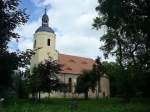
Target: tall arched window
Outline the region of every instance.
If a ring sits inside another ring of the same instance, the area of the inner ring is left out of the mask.
[[[47,40],[47,45],[50,46],[50,39]]]

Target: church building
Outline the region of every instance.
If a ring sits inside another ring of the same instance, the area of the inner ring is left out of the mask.
[[[45,10],[45,13],[42,17],[42,24],[35,32],[33,40],[33,50],[35,50],[36,51],[34,55],[32,56],[31,61],[31,69],[35,66],[44,61],[50,57],[54,60],[57,60],[58,64],[59,64],[63,65],[62,70],[60,74],[57,74],[57,76],[61,82],[68,84],[71,84],[71,92],[65,94],[65,97],[73,97],[74,93],[75,90],[74,90],[77,79],[77,78],[82,71],[85,70],[91,70],[95,61],[92,59],[84,57],[75,56],[59,53],[60,52],[56,50],[56,35],[54,31],[49,25],[49,18]],[[98,93],[100,97],[109,97],[110,95],[109,84],[109,80],[108,76],[104,74],[101,78],[100,81],[100,87],[101,89],[100,93]],[[64,97],[64,93],[58,92],[53,91],[50,95],[52,97]],[[96,92],[89,91],[89,97],[96,97]],[[44,97],[48,97],[48,95],[47,93],[43,93],[42,96]],[[83,97],[82,93],[75,96],[78,97]],[[39,50],[36,50],[37,49]]]

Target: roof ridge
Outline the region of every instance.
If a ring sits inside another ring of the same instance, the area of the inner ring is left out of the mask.
[[[67,54],[60,53],[58,54],[63,55],[70,56],[78,58],[82,58],[90,60],[94,60],[93,61],[95,60],[92,58],[90,58],[79,56]]]

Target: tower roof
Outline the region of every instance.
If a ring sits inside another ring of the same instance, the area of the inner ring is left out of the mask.
[[[40,26],[35,32],[35,33],[40,32],[47,32],[54,33],[54,30],[52,28],[48,27],[46,27]]]
[[[50,27],[49,26],[49,17],[48,17],[46,9],[45,8],[45,12],[42,17],[42,24],[35,32],[35,33],[40,32],[47,32],[54,33],[54,30]]]

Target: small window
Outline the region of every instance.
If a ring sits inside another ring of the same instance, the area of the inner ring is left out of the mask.
[[[34,48],[36,48],[36,40],[34,40]]]
[[[49,47],[50,45],[50,39],[48,39],[47,44]]]

